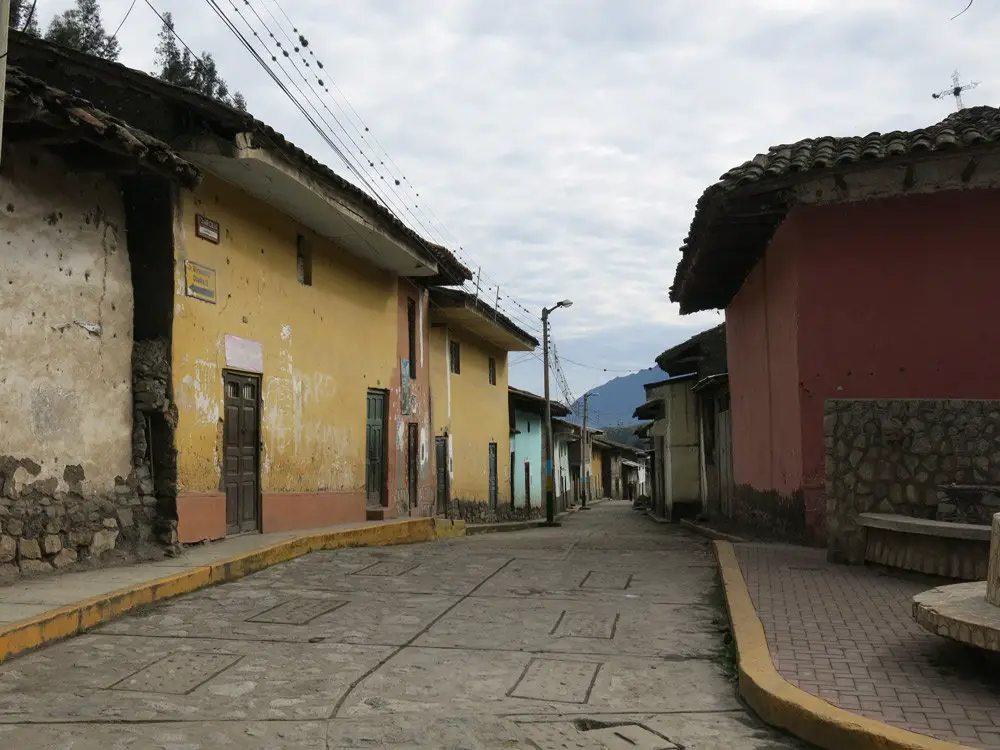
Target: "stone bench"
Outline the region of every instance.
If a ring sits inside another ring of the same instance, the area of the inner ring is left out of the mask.
[[[984,580],[987,574],[991,530],[989,525],[955,523],[890,514],[864,513],[857,517],[857,524],[866,529],[865,561],[896,568],[962,580]]]

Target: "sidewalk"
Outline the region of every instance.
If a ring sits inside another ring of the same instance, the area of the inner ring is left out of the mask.
[[[302,536],[305,532],[281,532],[277,533],[245,535],[188,548],[182,556],[158,561],[55,575],[15,582],[0,588],[0,626],[28,619],[55,609],[126,588],[151,582],[164,577],[188,571],[252,552]],[[322,534],[375,525],[387,522],[359,522],[311,530],[308,534]]]
[[[744,543],[733,545],[752,601],[763,624],[772,661],[782,677],[795,686],[841,708],[896,727],[973,748],[1000,748],[1000,662],[993,654],[961,646],[922,630],[911,617],[911,596],[939,584],[925,577],[889,573],[873,568],[836,565],[825,561],[825,551],[782,545]]]

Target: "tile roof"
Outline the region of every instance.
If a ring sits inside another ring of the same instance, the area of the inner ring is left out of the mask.
[[[465,307],[477,311],[482,315],[493,320],[496,324],[522,341],[537,348],[540,344],[537,339],[515,323],[507,316],[489,304],[479,297],[475,297],[464,290],[444,287],[436,287],[431,289],[430,296],[431,304],[446,307]]]
[[[722,175],[719,181],[707,188],[698,200],[689,233],[681,249],[682,256],[670,292],[671,301],[679,303],[682,314],[725,307],[738,290],[795,201],[791,188],[807,181],[848,168],[861,170],[935,157],[946,152],[1000,149],[1000,109],[983,106],[964,109],[929,127],[911,131],[874,133],[861,137],[826,137],[805,139],[793,144],[776,146]]]
[[[16,66],[7,66],[4,121],[12,124],[37,126],[68,132],[66,141],[82,141],[104,151],[126,156],[136,160],[144,168],[167,176],[188,187],[194,187],[200,180],[200,171],[164,142],[96,108],[83,98],[60,90],[26,73]],[[8,129],[7,138],[15,139],[14,133]]]
[[[14,31],[10,35],[10,59],[23,67],[44,65],[50,68],[60,68],[71,64],[100,75],[114,84],[113,89],[120,92],[127,88],[166,99],[185,112],[185,120],[201,120],[200,125],[209,125],[215,130],[234,135],[240,132],[258,133],[267,144],[328,185],[348,196],[383,222],[386,229],[418,247],[430,258],[441,265],[440,273],[432,283],[460,283],[473,279],[473,273],[449,249],[425,239],[403,222],[379,201],[323,164],[268,125],[249,114],[198,92],[159,79],[141,71],[57,45],[40,38]]]
[[[545,400],[544,396],[510,386],[508,387],[509,398],[520,401],[530,403],[544,407]],[[567,406],[560,402],[555,400],[551,400],[551,412],[554,417],[568,416],[571,412]]]

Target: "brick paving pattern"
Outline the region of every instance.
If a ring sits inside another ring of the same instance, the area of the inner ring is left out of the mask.
[[[739,544],[734,546],[755,607],[765,628],[772,658],[781,675],[798,687],[840,707],[904,729],[977,748],[1000,748],[1000,660],[993,654],[955,644],[922,630],[911,617],[911,597],[940,583],[934,580],[867,567],[847,567],[826,562],[824,550],[765,544]]]

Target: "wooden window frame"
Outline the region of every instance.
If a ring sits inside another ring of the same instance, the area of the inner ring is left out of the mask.
[[[489,381],[492,386],[497,386],[497,361],[495,357],[489,357],[488,363],[489,377]]]
[[[461,375],[461,347],[459,341],[451,340],[449,343],[449,362],[450,372],[457,375]]]

